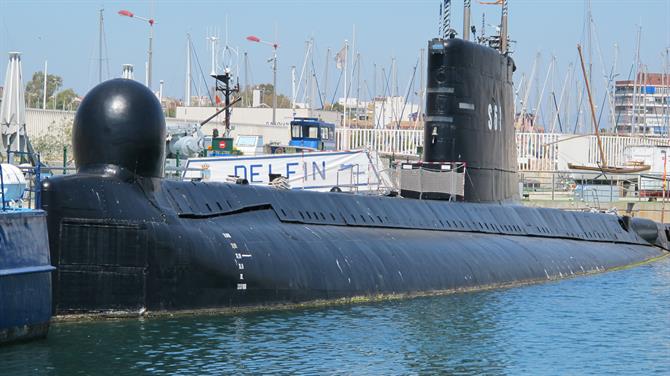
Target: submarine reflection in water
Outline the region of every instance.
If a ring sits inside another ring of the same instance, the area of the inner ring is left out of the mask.
[[[163,114],[155,95],[141,84],[120,78],[99,84],[85,96],[75,118],[73,137],[77,174],[54,177],[43,182],[43,207],[47,212],[51,258],[58,268],[53,282],[56,314],[113,310],[171,310],[236,307],[385,294],[407,294],[477,288],[540,281],[611,269],[660,257],[668,247],[666,232],[653,222],[600,214],[573,212],[499,204],[514,197],[510,183],[515,179],[511,113],[511,77],[514,64],[510,58],[484,46],[456,39],[429,41],[428,87],[426,137],[426,162],[446,161],[467,163],[473,179],[459,202],[278,190],[266,187],[218,183],[169,181],[161,178],[166,134]],[[501,120],[489,128],[488,118],[494,100]],[[635,229],[646,228],[643,239]],[[476,64],[486,60],[485,70]]]

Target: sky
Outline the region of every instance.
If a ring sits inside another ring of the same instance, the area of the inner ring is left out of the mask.
[[[320,85],[324,84],[326,49],[331,48],[327,96],[331,97],[339,74],[331,57],[343,46],[345,38],[361,56],[361,99],[369,98],[374,82],[373,64],[377,65],[377,93],[381,92],[381,68],[388,75],[392,59],[396,59],[398,93],[405,94],[421,51],[438,32],[439,0],[326,0],[173,1],[88,1],[0,0],[0,52],[21,51],[25,83],[34,72],[43,70],[44,61],[48,59],[48,71],[63,77],[63,88],[71,88],[83,95],[98,82],[98,16],[100,8],[104,8],[106,51],[103,78],[119,77],[123,63],[135,65],[135,78],[144,82],[149,27],[147,23],[118,15],[119,9],[131,10],[135,15],[155,18],[154,35],[153,82],[156,90],[160,79],[165,81],[165,95],[184,98],[186,55],[186,34],[190,33],[203,74],[210,72],[210,55],[206,38],[215,29],[224,45],[227,34],[228,45],[242,53],[248,52],[250,84],[272,82],[271,64],[266,61],[272,54],[270,46],[246,41],[245,36],[255,35],[266,41],[278,41],[278,87],[280,93],[291,94],[291,66],[296,66],[298,76],[303,63],[306,40],[314,38],[314,61]],[[515,79],[517,87],[523,76],[526,85],[536,58],[537,72],[530,88],[529,102],[533,102],[543,87],[552,55],[556,58],[555,71],[550,75],[546,90],[560,91],[570,63],[579,65],[576,45],[588,43],[585,28],[587,0],[509,0],[509,26],[517,69]],[[597,103],[604,94],[606,83],[603,73],[611,71],[614,61],[614,44],[619,45],[616,66],[617,79],[628,79],[636,50],[637,28],[641,26],[640,60],[651,72],[662,71],[664,66],[663,54],[670,45],[670,0],[591,0],[594,26],[591,41],[592,80]],[[477,29],[481,28],[482,12],[486,14],[487,34],[500,22],[500,7],[480,4],[474,0],[472,20]],[[462,0],[453,0],[452,5],[452,24],[459,32],[462,27]],[[4,73],[7,63],[6,55],[0,61],[0,71]],[[241,57],[238,66],[244,83],[244,65]],[[198,78],[199,91],[204,91],[203,78]],[[200,69],[194,64],[193,75],[201,76]],[[418,72],[413,84],[418,86]]]

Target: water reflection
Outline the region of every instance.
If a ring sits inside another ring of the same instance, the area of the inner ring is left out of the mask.
[[[619,272],[529,287],[399,301],[315,309],[255,313],[236,316],[208,316],[59,324],[53,326],[48,340],[0,348],[0,365],[3,375],[38,374],[66,375],[112,373],[117,375],[152,374],[347,374],[564,374],[664,372],[670,369],[670,259],[658,263]]]

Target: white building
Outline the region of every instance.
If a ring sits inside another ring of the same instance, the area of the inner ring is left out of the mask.
[[[615,123],[617,133],[630,134],[667,135],[670,121],[670,75],[659,73],[639,73],[636,81],[629,80],[625,81],[615,81]]]
[[[418,113],[420,106],[417,104],[406,102],[404,97],[397,96],[393,97],[376,97],[374,103],[374,121],[373,121],[375,128],[395,128],[401,122],[413,121]]]
[[[281,144],[287,144],[290,140],[290,133],[289,129],[290,121],[295,117],[316,117],[339,126],[341,114],[333,111],[281,108],[276,108],[276,123],[272,125],[272,108],[256,108],[234,107],[231,113],[231,133],[233,137],[239,135],[263,135],[265,143],[277,142]],[[218,109],[214,107],[177,107],[175,119],[169,120],[187,122],[201,122],[215,113]],[[203,127],[203,133],[210,134],[215,127],[222,133],[224,125],[225,116],[223,112]]]

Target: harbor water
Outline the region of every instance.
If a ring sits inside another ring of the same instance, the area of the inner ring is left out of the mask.
[[[190,316],[53,324],[47,340],[0,348],[0,375],[152,374],[212,375],[221,374],[473,374],[530,374],[535,375],[576,374],[628,374],[635,375],[670,374],[670,257],[660,261],[620,271],[536,285],[479,292],[352,305],[216,316]]]

